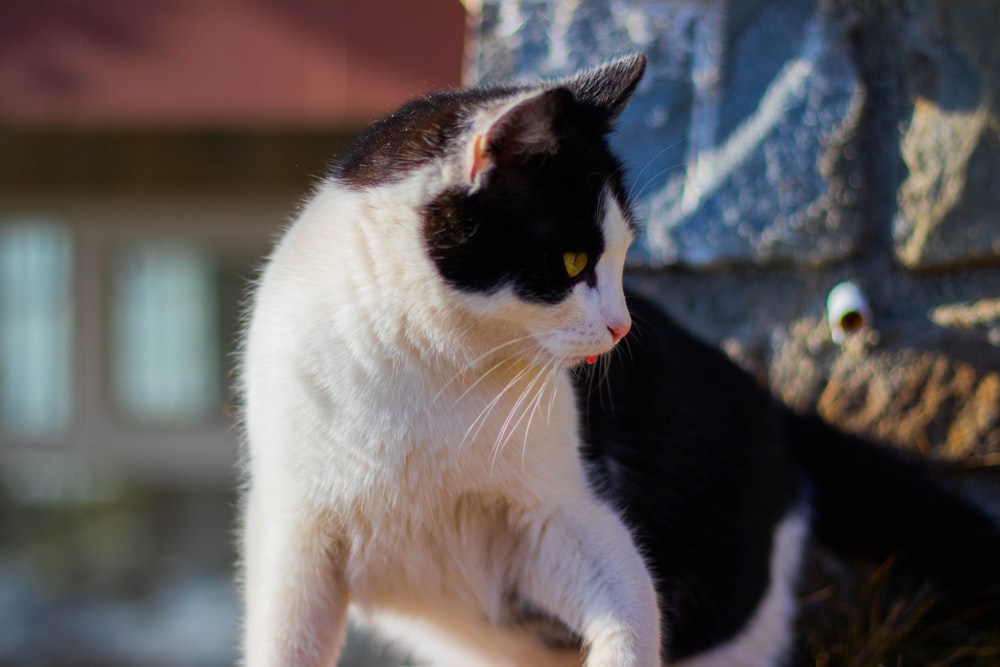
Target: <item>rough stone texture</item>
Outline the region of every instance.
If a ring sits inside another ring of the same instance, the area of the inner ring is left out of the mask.
[[[844,36],[848,25],[845,14],[818,9],[814,0],[673,1],[593,0],[565,3],[518,0],[489,0],[484,3],[478,29],[480,45],[469,76],[483,82],[538,77],[555,77],[625,52],[642,51],[650,57],[649,72],[621,121],[614,141],[630,169],[634,199],[645,230],[632,255],[633,262],[656,266],[679,264],[702,268],[739,264],[820,264],[855,254],[862,237],[862,222],[855,209],[861,184],[854,136],[865,97]]]
[[[1000,450],[1000,376],[969,364],[932,352],[906,348],[872,354],[862,365],[846,356],[839,358],[818,402],[819,414],[849,430],[871,434],[881,440],[928,452],[937,447],[943,448],[940,454],[949,457],[960,457]]]
[[[925,0],[918,5],[907,35],[908,82],[913,101],[912,117],[902,139],[901,152],[909,173],[898,193],[899,210],[894,223],[895,252],[900,262],[913,269],[940,268],[986,262],[1000,263],[1000,75],[1000,4],[981,0]]]

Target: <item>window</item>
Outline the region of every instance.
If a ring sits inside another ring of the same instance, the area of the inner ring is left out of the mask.
[[[18,436],[33,439],[55,439],[68,430],[72,407],[72,285],[71,280],[73,256],[71,235],[65,226],[53,220],[14,220],[0,224],[0,430]]]
[[[130,422],[152,426],[177,426],[195,423],[218,409],[220,398],[220,349],[218,292],[214,258],[209,251],[197,245],[179,241],[150,241],[131,243],[121,248],[114,260],[112,280],[111,383],[114,402],[121,415]]]

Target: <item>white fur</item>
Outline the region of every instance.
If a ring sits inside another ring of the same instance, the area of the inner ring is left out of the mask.
[[[419,658],[443,665],[580,665],[581,656],[544,650],[531,635],[503,626],[504,597],[515,590],[559,618],[586,640],[588,667],[651,667],[659,664],[659,620],[654,589],[640,555],[620,518],[590,492],[578,454],[578,417],[566,368],[586,356],[605,353],[615,345],[609,329],[628,325],[621,284],[624,256],[632,235],[612,197],[607,196],[604,226],[607,250],[597,265],[597,288],[579,282],[568,299],[555,307],[526,304],[509,293],[470,297],[443,284],[421,246],[419,209],[456,174],[470,174],[466,165],[429,164],[398,182],[359,193],[332,182],[322,187],[278,245],[260,282],[245,344],[244,373],[249,476],[244,541],[246,617],[244,651],[247,667],[334,665],[343,642],[348,606],[358,618],[401,642]]]
[[[807,511],[800,509],[789,513],[775,528],[770,566],[770,583],[764,597],[745,628],[730,641],[679,663],[677,667],[778,667],[784,664],[792,649],[794,619],[797,611],[796,594],[805,545],[809,534]]]

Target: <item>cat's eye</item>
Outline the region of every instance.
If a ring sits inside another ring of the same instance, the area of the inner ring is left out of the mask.
[[[588,254],[581,252],[567,252],[563,254],[564,265],[568,276],[571,278],[578,276],[586,267],[588,262]]]

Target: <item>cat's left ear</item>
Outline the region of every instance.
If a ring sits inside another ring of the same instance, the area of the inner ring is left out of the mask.
[[[621,113],[637,87],[644,73],[647,62],[646,56],[640,53],[623,57],[591,70],[583,72],[561,83],[572,91],[580,104],[599,114],[610,128],[610,123]]]
[[[568,88],[560,86],[543,91],[521,100],[502,112],[499,117],[492,121],[485,132],[474,134],[469,149],[469,176],[472,183],[480,181],[490,168],[496,165],[514,164],[532,155],[555,153],[559,147],[559,124],[568,107],[574,103],[574,95]]]

